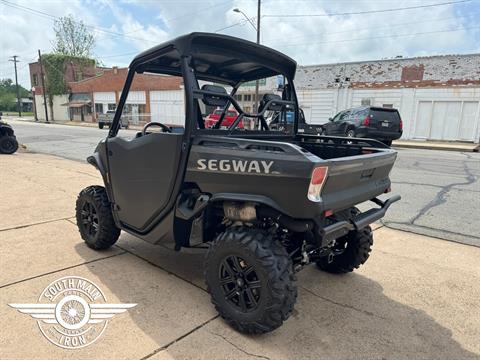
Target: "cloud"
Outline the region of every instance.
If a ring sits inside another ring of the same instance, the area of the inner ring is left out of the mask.
[[[293,17],[283,18],[265,16],[261,18],[261,43],[286,53],[300,64],[309,64],[369,60],[394,57],[400,54],[404,57],[435,54],[480,52],[480,29],[470,29],[479,26],[476,20],[480,14],[480,4],[474,1],[455,5],[431,7],[420,9],[380,13],[345,16]],[[170,0],[156,1],[134,0],[74,0],[67,2],[53,2],[20,0],[16,3],[57,16],[63,16],[71,13],[88,24],[125,35],[117,35],[95,30],[97,45],[94,52],[107,65],[127,66],[135,53],[182,34],[194,31],[204,31],[211,32],[228,26],[236,25],[219,32],[255,41],[257,33],[242,15],[232,11],[238,7],[250,17],[256,17],[256,0]],[[0,77],[12,76],[13,67],[7,58],[14,54],[20,55],[23,62],[33,59],[38,48],[47,51],[51,48],[50,42],[53,38],[52,20],[38,15],[12,8],[0,3],[0,18],[5,36],[0,37]],[[262,0],[262,15],[324,14],[366,11],[430,4],[420,0],[401,0],[396,2],[360,0],[327,1],[293,0]],[[19,74],[21,83],[29,86],[27,66]],[[445,30],[459,30],[450,32],[423,33]]]

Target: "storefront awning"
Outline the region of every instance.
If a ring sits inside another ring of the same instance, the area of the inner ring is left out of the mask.
[[[80,101],[82,102],[75,101],[77,102],[70,102],[62,104],[62,106],[67,106],[73,108],[77,108],[85,106],[91,106],[91,101]]]

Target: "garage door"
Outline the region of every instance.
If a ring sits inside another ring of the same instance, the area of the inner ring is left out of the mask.
[[[174,90],[170,91],[150,91],[150,99],[151,121],[156,121],[168,125],[179,125],[184,126],[185,119],[184,90]]]
[[[333,116],[335,111],[334,92],[333,90],[299,90],[297,95],[300,106],[304,111],[306,122],[312,124],[322,124],[328,122],[329,117]]]
[[[475,141],[475,136],[479,120],[479,101],[421,101],[418,103],[417,114],[415,124],[415,138],[435,140],[446,140]]]

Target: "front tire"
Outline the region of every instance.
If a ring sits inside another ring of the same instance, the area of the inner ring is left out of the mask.
[[[15,136],[11,136],[7,135],[5,136],[1,136],[0,139],[0,153],[7,154],[11,154],[15,153],[18,149],[19,145],[17,140]]]
[[[373,243],[373,237],[371,228],[368,226],[358,231],[352,231],[343,237],[337,240],[339,248],[345,248],[344,252],[331,258],[327,256],[320,258],[316,263],[319,268],[324,271],[338,274],[351,272],[365,263],[369,257]]]
[[[76,206],[76,215],[77,225],[82,238],[91,249],[98,250],[108,249],[117,241],[121,231],[116,227],[111,210],[111,206],[105,188],[101,186],[89,186],[81,191],[77,199]]]
[[[104,122],[103,124],[102,122],[98,124],[99,128],[99,129],[103,129],[104,127]]]
[[[210,247],[205,257],[205,278],[212,302],[219,313],[233,328],[244,333],[255,334],[269,332],[279,327],[290,315],[296,302],[297,292],[292,262],[285,249],[271,234],[263,230],[245,227],[232,227],[219,235]]]

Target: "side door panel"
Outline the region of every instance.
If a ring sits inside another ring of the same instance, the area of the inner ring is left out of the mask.
[[[122,223],[139,230],[145,227],[160,211],[164,209],[171,195],[176,179],[183,138],[183,134],[167,133],[153,133],[130,140],[119,137],[115,137],[107,139],[108,163],[112,190],[118,218]]]

